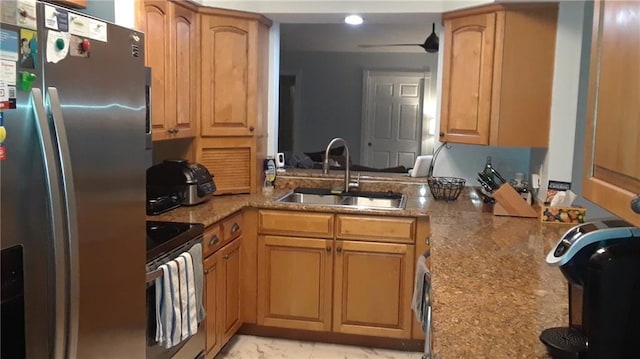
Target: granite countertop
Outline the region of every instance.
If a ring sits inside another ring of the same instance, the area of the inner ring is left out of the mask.
[[[429,216],[431,225],[431,258],[433,313],[433,352],[442,359],[475,358],[548,358],[544,345],[538,339],[540,332],[549,327],[568,325],[567,284],[559,269],[550,267],[545,262],[546,255],[570,226],[561,224],[543,224],[537,219],[494,216],[480,198],[476,190],[467,187],[456,201],[449,202],[433,200],[424,179],[415,179],[404,182],[403,192],[408,195],[407,209],[403,211],[368,210],[364,211],[323,206],[309,206],[275,203],[274,200],[299,183],[297,178],[283,176],[281,187],[269,195],[258,194],[217,196],[202,204],[192,207],[183,207],[148,219],[203,223],[208,226],[245,207],[293,209],[404,216]]]

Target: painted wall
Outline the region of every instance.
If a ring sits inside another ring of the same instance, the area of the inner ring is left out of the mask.
[[[80,10],[79,11],[86,14],[111,22],[115,22],[115,11],[114,0],[88,0],[86,9]]]
[[[432,71],[433,76],[437,65],[437,57],[432,54],[345,53],[339,52],[282,52],[280,60],[280,73],[296,74],[297,78],[296,92],[299,90],[300,100],[294,131],[294,151],[304,151],[308,152],[324,150],[328,142],[335,137],[343,137],[349,145],[353,162],[360,163],[361,130],[363,83],[363,69],[418,71],[419,72]]]

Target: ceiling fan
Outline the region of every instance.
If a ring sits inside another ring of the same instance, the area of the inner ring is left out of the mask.
[[[423,48],[426,52],[431,53],[437,53],[439,46],[439,39],[435,32],[435,22],[432,25],[432,32],[426,39],[424,43],[420,44],[410,44],[406,43],[402,44],[387,44],[357,45],[362,48],[386,47],[390,47],[413,46],[418,46]]]

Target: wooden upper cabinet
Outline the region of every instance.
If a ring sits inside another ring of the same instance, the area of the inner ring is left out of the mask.
[[[170,44],[169,35],[169,3],[166,1],[148,1],[143,1],[143,14],[141,23],[139,24],[140,30],[145,33],[145,64],[151,68],[151,116],[152,136],[154,140],[161,139],[169,138],[168,128],[169,124],[165,122],[165,114],[171,111],[170,97],[166,92],[170,87],[168,74],[170,66],[168,53]]]
[[[257,25],[255,21],[230,17],[211,15],[202,15],[202,47],[201,64],[202,68],[201,135],[206,136],[233,136],[252,135],[255,129],[256,113],[257,70],[256,41]]]
[[[632,210],[631,203],[640,192],[640,81],[640,17],[627,15],[640,13],[640,2],[596,1],[594,5],[594,18],[590,75],[584,174],[583,181],[583,195],[588,199],[635,225],[640,227],[640,215]]]
[[[197,14],[189,9],[172,3],[173,12],[170,21],[171,40],[170,57],[173,61],[170,75],[174,82],[173,88],[169,90],[175,99],[175,111],[170,114],[171,118],[167,119],[177,130],[176,137],[193,137],[196,133],[195,129],[197,113],[198,79],[198,46],[199,30],[197,24]]]
[[[443,73],[440,136],[440,141],[459,143],[502,146],[547,147],[548,143],[557,20],[557,4],[494,5],[444,14]]]
[[[454,19],[445,22],[445,38],[448,42],[444,49],[444,61],[447,65],[443,74],[443,80],[441,120],[441,130],[444,134],[443,141],[479,144],[488,144],[488,139],[490,119],[490,109],[495,29],[495,13],[477,15]]]
[[[47,0],[49,1],[60,5],[69,7],[74,8],[78,8],[85,9],[87,6],[87,0]]]
[[[153,140],[191,137],[195,136],[195,119],[197,115],[198,75],[198,37],[197,14],[191,10],[173,2],[152,0],[143,0],[143,14],[138,27],[145,32],[145,62],[152,70],[151,93],[151,102],[152,134]]]

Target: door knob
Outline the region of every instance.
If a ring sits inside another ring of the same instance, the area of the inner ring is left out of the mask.
[[[640,214],[640,195],[636,195],[630,202],[631,208],[635,213]]]
[[[445,135],[445,133],[444,132],[440,132],[439,135],[440,137],[444,137]]]

